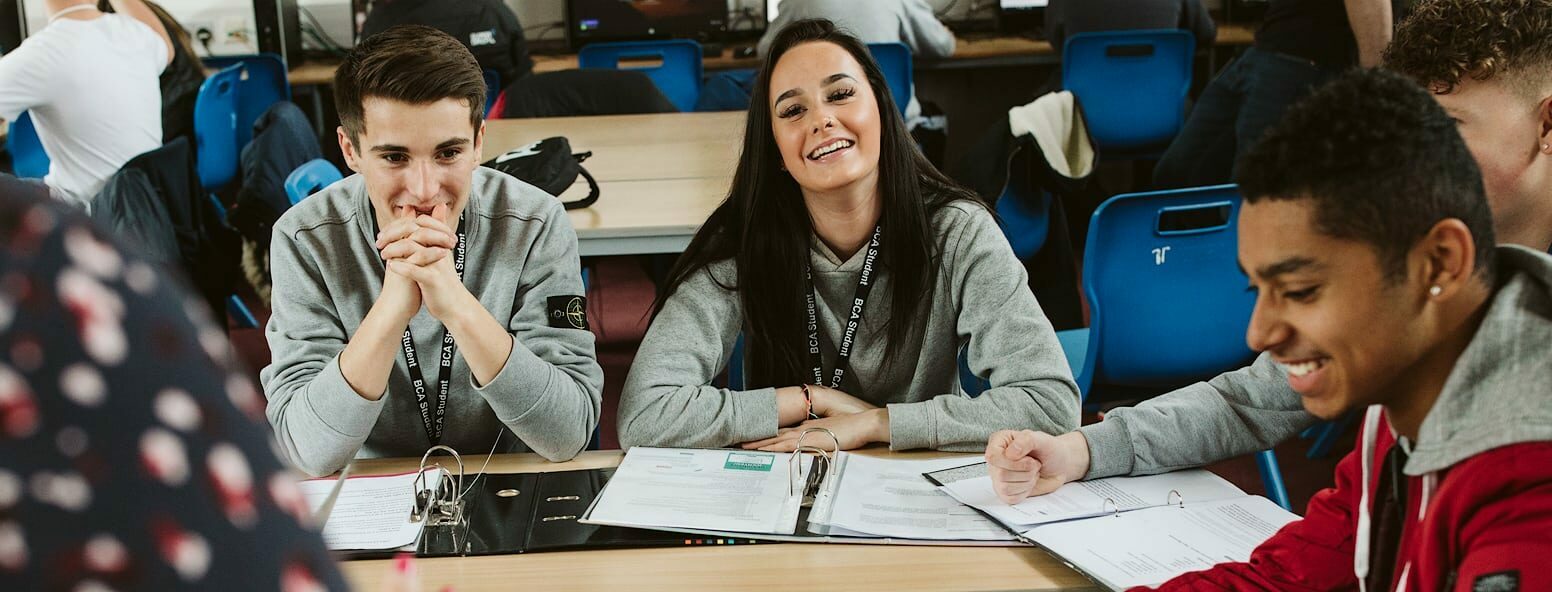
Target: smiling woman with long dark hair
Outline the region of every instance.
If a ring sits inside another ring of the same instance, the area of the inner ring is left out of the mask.
[[[928,163],[911,141],[876,63],[858,40],[820,19],[792,23],[777,36],[753,91],[741,155],[727,199],[708,219],[670,273],[622,394],[619,427],[622,445],[725,446],[791,451],[802,428],[823,427],[835,433],[844,449],[885,441],[895,448],[980,449],[989,434],[1004,426],[1030,426],[1060,434],[1077,427],[1079,395],[1054,333],[1027,286],[1026,275],[986,207]],[[740,334],[745,340],[748,390],[714,388],[710,382],[724,370]],[[991,386],[977,398],[968,398],[958,384],[957,357],[965,347],[971,369]]]

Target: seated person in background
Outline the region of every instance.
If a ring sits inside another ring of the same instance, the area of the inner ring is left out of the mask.
[[[31,35],[15,50],[0,57],[0,120],[14,120],[24,111],[30,111],[40,140],[52,162],[44,181],[54,197],[85,210],[109,177],[131,158],[162,146],[161,97],[158,78],[172,59],[172,43],[157,17],[142,0],[110,0],[115,14],[105,14],[97,9],[95,0],[46,0],[50,24]]]
[[[1411,16],[1401,24],[1386,55],[1387,66],[1424,83],[1455,121],[1479,168],[1498,241],[1544,251],[1552,241],[1552,151],[1552,111],[1552,0],[1427,0],[1414,6]],[[1103,421],[1060,436],[1024,432],[1010,459],[1028,456],[1034,463],[1016,463],[1038,468],[1038,488],[1032,478],[1009,473],[1009,499],[1046,492],[1068,481],[1123,475],[1144,475],[1197,466],[1271,447],[1294,436],[1315,421],[1290,387],[1285,372],[1264,354],[1253,365],[1152,399],[1134,407],[1111,409]]]
[[[275,457],[263,418],[263,401],[242,371],[235,371],[223,334],[202,314],[179,284],[98,231],[86,218],[50,200],[40,185],[0,178],[0,278],[28,278],[0,282],[0,581],[6,590],[346,590],[346,586],[318,534],[308,527],[312,514],[294,483],[299,477]]]
[[[1420,81],[1454,119],[1480,167],[1499,242],[1552,251],[1552,0],[1432,0],[1414,5],[1385,54],[1386,67]]]
[[[1216,75],[1196,101],[1181,131],[1158,161],[1152,182],[1158,189],[1205,186],[1230,182],[1235,163],[1268,128],[1279,120],[1290,105],[1336,74],[1355,65],[1366,67],[1378,66],[1392,30],[1392,0],[1270,0],[1254,45]]]
[[[896,449],[925,448],[979,450],[995,429],[1025,424],[1060,433],[1077,426],[1079,396],[1054,333],[1027,286],[1025,273],[986,207],[931,166],[912,145],[875,62],[861,42],[821,19],[789,24],[776,38],[755,86],[740,159],[727,200],[707,220],[671,272],[623,390],[618,423],[622,445],[709,447],[733,445],[777,451],[792,450],[802,429],[826,427],[846,450],[881,441]],[[725,368],[739,335],[744,335],[748,390],[720,389],[710,384]],[[957,358],[967,347],[970,367],[992,387],[973,400],[960,390]]]
[[[587,323],[575,234],[559,200],[510,176],[482,167],[484,84],[477,61],[455,38],[425,26],[400,26],[366,39],[349,53],[335,76],[336,107],[342,120],[337,139],[354,175],[293,206],[277,221],[272,240],[273,314],[265,331],[274,361],[261,372],[270,418],[284,453],[305,472],[319,476],[338,470],[354,457],[417,456],[441,443],[467,454],[485,454],[506,427],[517,436],[497,451],[533,451],[555,462],[570,459],[587,445],[599,418],[602,376]]]
[[[1366,410],[1358,445],[1337,467],[1336,487],[1315,494],[1303,519],[1285,526],[1242,563],[1226,563],[1167,582],[1160,589],[1542,590],[1552,587],[1552,573],[1535,567],[1552,549],[1552,400],[1546,396],[1552,375],[1547,353],[1552,331],[1552,255],[1518,246],[1493,247],[1493,227],[1480,173],[1449,115],[1412,81],[1385,70],[1347,73],[1294,107],[1244,159],[1236,176],[1246,199],[1239,218],[1239,258],[1259,295],[1246,337],[1251,347],[1272,355],[1309,411],[1329,421],[1353,410]],[[988,447],[987,459],[1007,468],[1007,455],[1028,438],[1004,433]],[[1001,487],[1034,474],[1019,463],[994,478]]]
[[[772,46],[779,32],[789,24],[808,19],[825,19],[865,43],[880,43],[899,42],[907,46],[915,58],[945,58],[953,55],[956,42],[954,34],[936,18],[932,5],[925,0],[781,0],[777,18],[769,24],[765,34],[758,43],[758,54],[769,58]],[[908,124],[922,114],[913,89],[911,101],[904,111]]]
[[[455,37],[473,53],[481,68],[497,71],[502,89],[532,72],[533,63],[527,49],[523,30],[512,8],[503,0],[376,0],[362,26],[361,37],[365,38],[397,25],[413,24],[433,27]]]
[[[1216,25],[1201,0],[1052,0],[1046,10],[1044,20],[1044,36],[1059,55],[1067,37],[1087,32],[1144,29],[1183,29],[1193,34],[1198,48],[1211,47],[1216,41]]]

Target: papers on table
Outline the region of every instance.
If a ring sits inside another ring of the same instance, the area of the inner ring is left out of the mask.
[[[990,477],[982,476],[948,483],[942,489],[958,501],[981,510],[999,521],[1012,526],[1026,526],[1134,510],[1182,502],[1200,503],[1242,497],[1246,494],[1234,485],[1206,470],[1190,470],[1164,474],[1136,477],[1117,477],[1069,483],[1048,494],[1029,498],[1015,505],[1008,505],[1000,500],[993,489]]]
[[[791,534],[794,530],[801,501],[801,493],[812,464],[811,458],[802,455],[796,478],[790,472],[790,455],[754,451],[671,449],[637,447],[629,450],[589,513],[585,523],[648,528],[672,528],[745,533]],[[795,482],[799,495],[790,495]]]
[[[1219,563],[1247,561],[1253,549],[1283,526],[1299,518],[1260,496],[1243,496],[1232,500],[1158,507],[1116,515],[1042,525],[1027,531],[1025,536],[1071,563],[1111,589],[1158,585],[1178,575],[1207,568]]]
[[[887,537],[926,540],[962,540],[1011,541],[1015,538],[1010,532],[942,492],[921,474],[966,464],[964,457],[917,461],[879,459],[842,452],[837,460],[839,479],[825,484],[832,490],[827,513],[818,499],[809,517],[809,530],[818,534]]]
[[[420,533],[421,524],[409,522],[414,502],[413,486],[417,473],[409,473],[401,475],[356,477],[346,479],[324,524],[322,535],[328,548],[337,551],[413,549]],[[311,511],[317,512],[336,486],[337,479],[316,479],[302,481],[299,485]],[[439,481],[439,473],[432,471],[427,474],[427,486],[434,489]]]

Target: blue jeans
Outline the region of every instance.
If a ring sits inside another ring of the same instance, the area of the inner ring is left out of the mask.
[[[1266,130],[1279,121],[1288,107],[1337,74],[1336,70],[1321,67],[1308,60],[1251,47],[1226,68],[1209,84],[1197,101],[1183,128],[1159,160],[1154,171],[1154,188],[1161,189],[1205,186],[1232,182],[1234,165]]]

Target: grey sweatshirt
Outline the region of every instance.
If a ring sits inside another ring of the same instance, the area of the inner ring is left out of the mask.
[[[1027,286],[1027,276],[991,215],[980,206],[958,201],[942,208],[933,218],[934,250],[940,254],[938,279],[925,297],[931,303],[920,323],[924,331],[920,349],[906,348],[892,369],[885,371],[882,322],[890,312],[891,277],[885,269],[871,292],[841,391],[888,408],[893,449],[931,448],[964,451],[982,450],[990,434],[999,429],[1028,427],[1062,434],[1078,426],[1079,394],[1053,330]],[[618,421],[621,446],[719,447],[771,437],[779,430],[775,388],[735,391],[710,386],[712,379],[723,371],[743,326],[739,295],[718,285],[735,285],[736,273],[733,261],[722,261],[691,274],[668,300],[646,334],[624,386]],[[810,252],[821,332],[821,355],[827,371],[834,367],[836,347],[858,283],[866,249],[843,262],[815,238]],[[959,385],[957,354],[966,347],[970,368],[992,386],[976,398],[966,397]]]
[[[1270,447],[1290,438],[1318,420],[1304,410],[1299,395],[1288,386],[1285,373],[1264,353],[1250,366],[1152,399],[1134,407],[1111,409],[1104,421],[1079,428],[1087,439],[1091,460],[1086,479],[1123,475],[1152,474],[1199,466]],[[1501,354],[1552,369],[1546,348],[1552,336],[1540,335],[1492,339],[1519,343],[1498,353],[1477,352],[1488,331],[1524,330],[1526,310],[1518,310],[1512,301],[1545,302],[1552,280],[1552,256],[1519,247],[1501,246],[1496,249],[1502,273],[1513,276],[1496,295],[1491,311],[1467,353],[1487,360]],[[1407,464],[1407,472],[1414,475],[1444,467],[1460,459],[1467,448],[1473,453],[1487,449],[1481,445],[1455,446],[1462,439],[1504,445],[1510,435],[1502,430],[1487,430],[1456,438],[1438,427],[1449,416],[1438,411],[1460,401],[1442,397],[1424,424],[1419,443],[1452,441],[1453,450],[1420,445]],[[1482,392],[1494,392],[1479,374],[1469,380],[1458,376],[1467,371],[1457,368],[1447,383],[1446,392],[1465,388],[1461,381],[1473,380]],[[1534,384],[1505,382],[1497,389],[1508,394],[1530,386],[1546,394],[1546,383]],[[1525,412],[1527,406],[1499,406],[1508,414]],[[1540,327],[1546,325],[1546,309],[1541,309]],[[1525,374],[1524,367],[1505,372]],[[1466,411],[1457,409],[1449,414],[1460,415]],[[1525,424],[1523,420],[1498,425]]]
[[[464,217],[467,250],[463,283],[513,336],[512,352],[497,378],[478,388],[460,350],[455,350],[442,442],[471,457],[489,452],[503,426],[512,431],[499,451],[533,451],[553,461],[568,460],[585,447],[598,421],[603,376],[595,357],[594,336],[587,330],[551,326],[548,299],[583,295],[576,236],[560,203],[546,193],[505,174],[477,167]],[[273,361],[259,376],[269,402],[267,412],[283,452],[298,468],[314,476],[332,473],[356,457],[419,457],[430,445],[402,352],[398,354],[383,397],[373,402],[359,396],[344,379],[337,359],[380,293],[384,267],[376,249],[373,216],[362,176],[356,175],[337,183],[288,210],[276,223],[272,239],[273,313],[265,330]],[[423,308],[409,323],[428,392],[434,399],[444,326]]]

